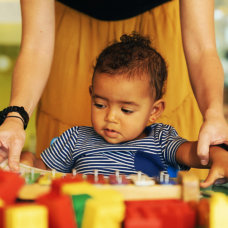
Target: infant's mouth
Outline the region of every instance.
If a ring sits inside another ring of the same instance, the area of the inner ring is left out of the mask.
[[[113,132],[117,132],[114,130],[106,128],[105,130],[108,131]]]
[[[106,136],[110,137],[111,138],[115,138],[118,134],[118,132],[112,129],[105,128],[104,131]]]

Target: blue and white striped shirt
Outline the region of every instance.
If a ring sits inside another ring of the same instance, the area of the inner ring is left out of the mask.
[[[167,171],[168,165],[180,169],[188,169],[188,167],[177,164],[175,157],[178,148],[185,140],[179,136],[174,128],[168,125],[158,123],[148,126],[145,130],[147,134],[147,137],[117,144],[111,144],[106,142],[101,136],[96,133],[92,127],[80,126],[73,127],[64,132],[51,146],[42,152],[41,157],[45,164],[50,168],[60,172],[70,172],[74,169],[76,169],[78,173],[82,173],[86,174],[93,173],[95,169],[101,174],[107,175],[114,174],[118,169],[121,174],[134,174],[138,171],[142,171],[150,176],[154,176],[158,175],[160,171]]]

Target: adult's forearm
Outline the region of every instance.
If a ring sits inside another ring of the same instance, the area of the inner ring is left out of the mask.
[[[183,45],[185,55],[189,73],[191,84],[201,112],[205,118],[212,113],[216,111],[216,113],[221,115],[223,112],[223,98],[224,76],[222,66],[217,53],[214,25],[214,0],[180,0],[180,12],[181,26]]]
[[[202,114],[205,119],[208,115],[221,114],[223,113],[223,105],[224,83],[224,75],[222,67],[216,51],[207,51],[201,55],[197,62],[193,61],[187,59],[190,77],[191,84],[200,109]]]
[[[20,53],[15,66],[13,75],[10,105],[24,106],[25,110],[31,115],[41,95],[47,81],[50,71],[52,60],[54,47],[55,31],[54,0],[21,0],[22,26],[22,39]]]
[[[38,53],[32,50],[27,50],[29,51],[22,52],[19,57],[16,63],[14,70],[12,82],[12,87],[10,105],[24,106],[27,112],[31,115],[33,111],[39,100],[48,78],[50,71],[52,56],[51,54],[46,55],[43,53]]]

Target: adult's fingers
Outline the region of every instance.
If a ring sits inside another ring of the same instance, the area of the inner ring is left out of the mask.
[[[206,134],[200,133],[198,141],[197,150],[197,155],[199,156],[201,164],[203,165],[207,165],[209,161],[209,154],[210,140],[209,136]]]
[[[205,182],[200,183],[200,185],[202,188],[206,188],[213,184],[217,179],[223,178],[223,177],[219,172],[217,169],[213,169],[214,168],[210,169],[210,170],[207,177],[204,181]]]
[[[4,161],[8,156],[8,149],[1,140],[0,138],[0,163]]]
[[[17,171],[19,170],[19,166],[20,154],[24,144],[25,140],[25,132],[23,128],[22,127],[21,121],[16,121],[12,118],[9,118],[1,125],[0,130],[0,144],[1,158],[2,160],[8,157],[8,161],[10,169]]]
[[[7,157],[8,156],[6,152],[0,150],[0,163],[4,161]]]
[[[8,158],[9,168],[14,171],[19,171],[19,167],[20,159],[21,152],[24,144],[25,143],[18,139],[14,140],[16,141],[13,141],[9,149],[9,154]]]

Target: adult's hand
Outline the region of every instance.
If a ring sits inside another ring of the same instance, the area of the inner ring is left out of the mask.
[[[228,143],[228,126],[225,120],[223,113],[224,78],[224,72],[217,52],[214,25],[214,0],[188,0],[190,1],[180,0],[180,5],[181,27],[183,44],[190,80],[193,90],[195,96],[201,112],[204,118],[204,122],[199,133],[197,153],[200,158],[202,164],[208,164],[209,146],[224,143]]]
[[[11,97],[9,106],[23,106],[30,116],[31,115],[36,106],[48,79],[54,50],[55,30],[55,7],[54,0],[21,0],[22,30],[22,36],[19,55],[14,68],[12,80]],[[20,156],[25,140],[25,133],[21,119],[13,118],[7,118],[0,127],[0,162],[7,158],[9,161],[9,167],[13,170],[19,170],[19,164]]]
[[[206,188],[215,183],[222,184],[226,183],[228,179],[228,165],[227,167],[228,161],[228,153],[222,148],[214,146],[216,147],[210,147],[210,169],[208,175],[204,181],[205,182],[201,182],[200,185],[201,187]]]
[[[206,165],[208,163],[209,155],[209,146],[212,145],[216,145],[221,144],[223,143],[228,145],[228,125],[223,115],[214,115],[205,120],[201,128],[199,135],[198,142],[197,153],[200,158],[201,162],[202,165]]]
[[[4,161],[7,157],[8,158],[9,166],[11,170],[15,171],[19,171],[19,166],[20,156],[25,140],[25,132],[23,128],[23,124],[20,120],[12,118],[4,120],[6,121],[0,126],[0,162]]]

